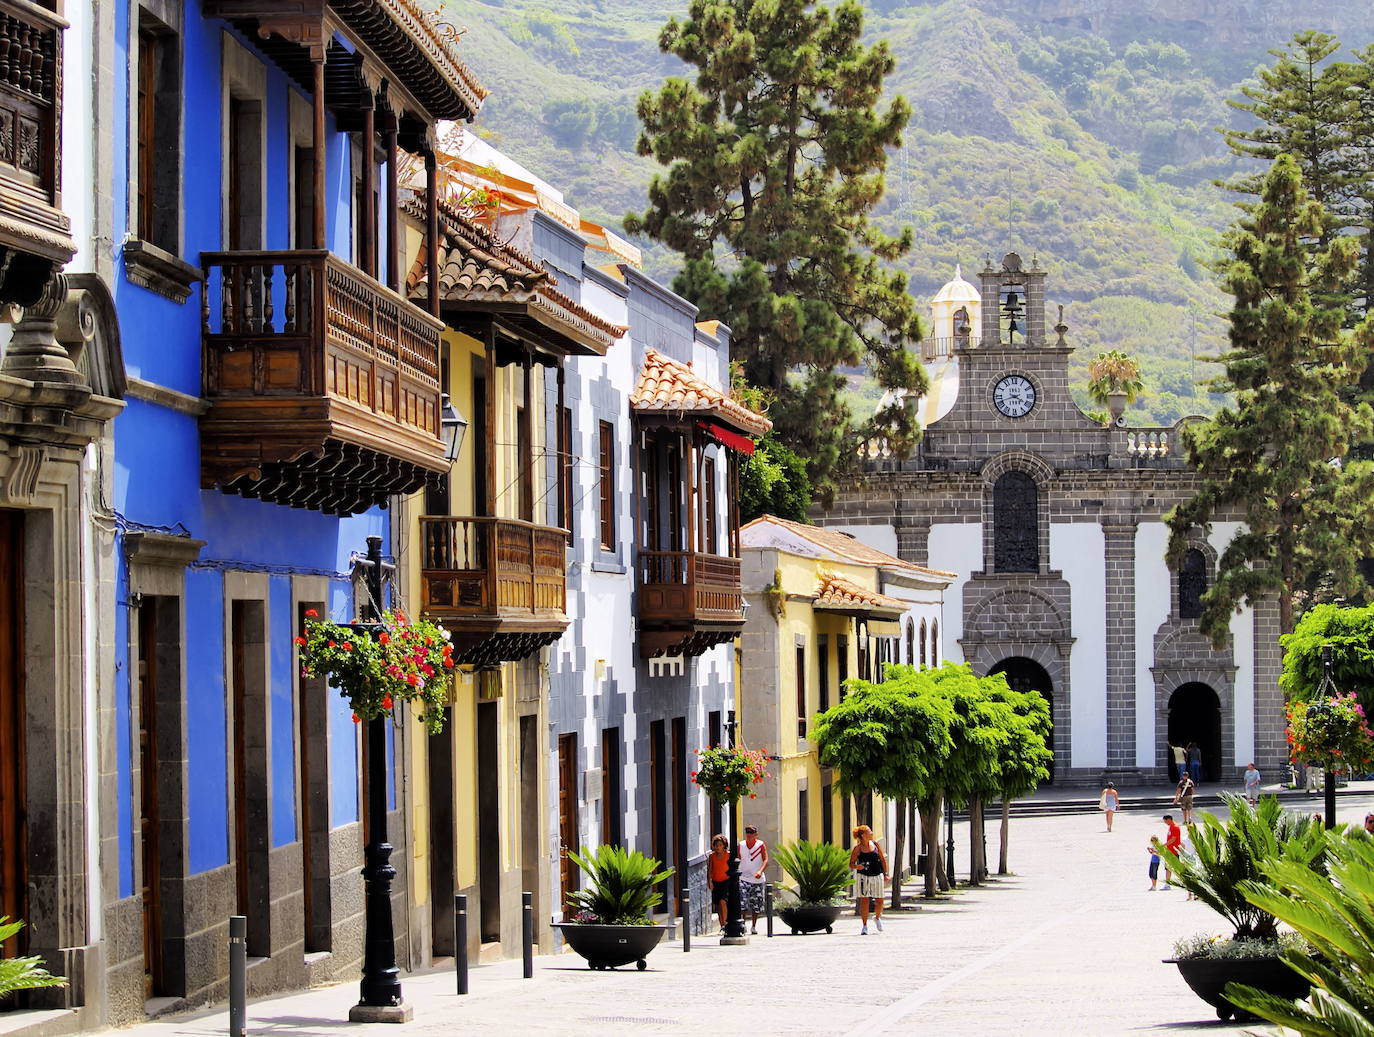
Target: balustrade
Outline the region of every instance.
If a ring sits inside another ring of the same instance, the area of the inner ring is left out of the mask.
[[[640,616],[642,622],[670,625],[689,625],[700,622],[739,622],[744,618],[739,559],[686,551],[640,551],[638,555],[639,564]]]
[[[56,15],[32,4],[0,0],[0,162],[9,167],[5,175],[48,203],[53,202],[58,179],[60,139],[57,97],[61,74],[63,23]]]
[[[562,629],[566,624],[566,530],[516,520],[487,517],[421,517],[423,608],[426,613],[441,618],[485,620],[544,618]]]

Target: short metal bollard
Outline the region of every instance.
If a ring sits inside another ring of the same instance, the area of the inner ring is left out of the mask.
[[[454,898],[454,915],[455,963],[457,994],[465,996],[468,992],[468,943],[467,920],[467,895],[457,894]]]
[[[774,915],[774,885],[770,882],[765,884],[765,906],[766,928],[766,936],[770,938],[774,935],[773,929]]]
[[[682,934],[683,952],[690,952],[692,930],[691,915],[691,897],[689,892],[684,891],[681,895],[681,923],[683,927]]]
[[[532,896],[532,892],[522,892],[523,975],[526,980],[533,977],[533,956],[534,926]]]
[[[230,1000],[229,1019],[229,1037],[246,1037],[246,949],[247,921],[245,916],[236,915],[229,918],[229,996]]]

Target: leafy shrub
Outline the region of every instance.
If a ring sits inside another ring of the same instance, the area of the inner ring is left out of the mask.
[[[49,987],[62,987],[66,985],[65,977],[52,975],[43,966],[43,959],[35,956],[0,959],[0,1001],[16,991]],[[21,920],[10,921],[8,916],[0,915],[0,944],[18,934],[25,923]]]
[[[1303,948],[1307,944],[1296,933],[1281,933],[1277,940],[1265,940],[1250,938],[1240,939],[1226,938],[1220,935],[1197,934],[1177,940],[1173,948],[1174,957],[1180,959],[1227,959],[1269,957],[1277,957],[1286,950]]]
[[[1278,938],[1278,923],[1273,913],[1257,906],[1246,894],[1244,884],[1260,879],[1265,863],[1283,860],[1323,873],[1325,843],[1321,826],[1309,815],[1283,811],[1276,797],[1264,796],[1253,808],[1242,795],[1222,794],[1231,816],[1224,823],[1211,813],[1202,813],[1202,825],[1189,825],[1194,852],[1178,857],[1165,848],[1158,839],[1152,840],[1174,874],[1170,884],[1183,888],[1211,907],[1234,927],[1234,940],[1251,939],[1273,942]]]
[[[774,849],[774,855],[786,874],[793,879],[794,885],[782,887],[793,895],[798,905],[829,905],[841,899],[849,884],[849,854],[842,848],[829,843],[801,841],[780,845]]]
[[[674,869],[660,870],[660,862],[637,851],[629,851],[617,846],[602,844],[594,852],[584,845],[581,854],[569,850],[569,855],[587,877],[590,887],[567,894],[567,901],[572,919],[580,923],[595,923],[615,925],[633,925],[650,924],[652,910],[664,899],[655,887],[673,874]]]
[[[1288,1001],[1240,984],[1227,984],[1226,997],[1257,1016],[1304,1034],[1328,1037],[1366,1037],[1374,1031],[1374,913],[1374,842],[1362,831],[1326,833],[1328,874],[1321,874],[1290,860],[1271,861],[1264,868],[1264,880],[1245,883],[1244,892],[1259,909],[1268,911],[1296,930],[1307,946],[1287,948],[1282,958],[1313,985],[1308,999],[1300,1002]]]

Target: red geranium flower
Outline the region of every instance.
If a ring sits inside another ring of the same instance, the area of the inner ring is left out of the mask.
[[[379,644],[386,645],[390,642],[390,638],[388,634],[384,632],[379,634],[377,639]]]
[[[304,615],[310,618],[314,618],[318,617],[318,611],[312,608],[305,611]]]
[[[352,721],[356,724],[360,723],[360,718],[357,713],[352,713]]]
[[[299,636],[295,638],[295,643],[299,646],[303,646],[307,644],[306,638]]]

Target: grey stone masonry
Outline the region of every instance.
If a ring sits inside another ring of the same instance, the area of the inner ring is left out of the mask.
[[[1129,521],[1104,521],[1106,580],[1107,684],[1106,694],[1108,771],[1124,778],[1135,770],[1135,553],[1136,523]]]

